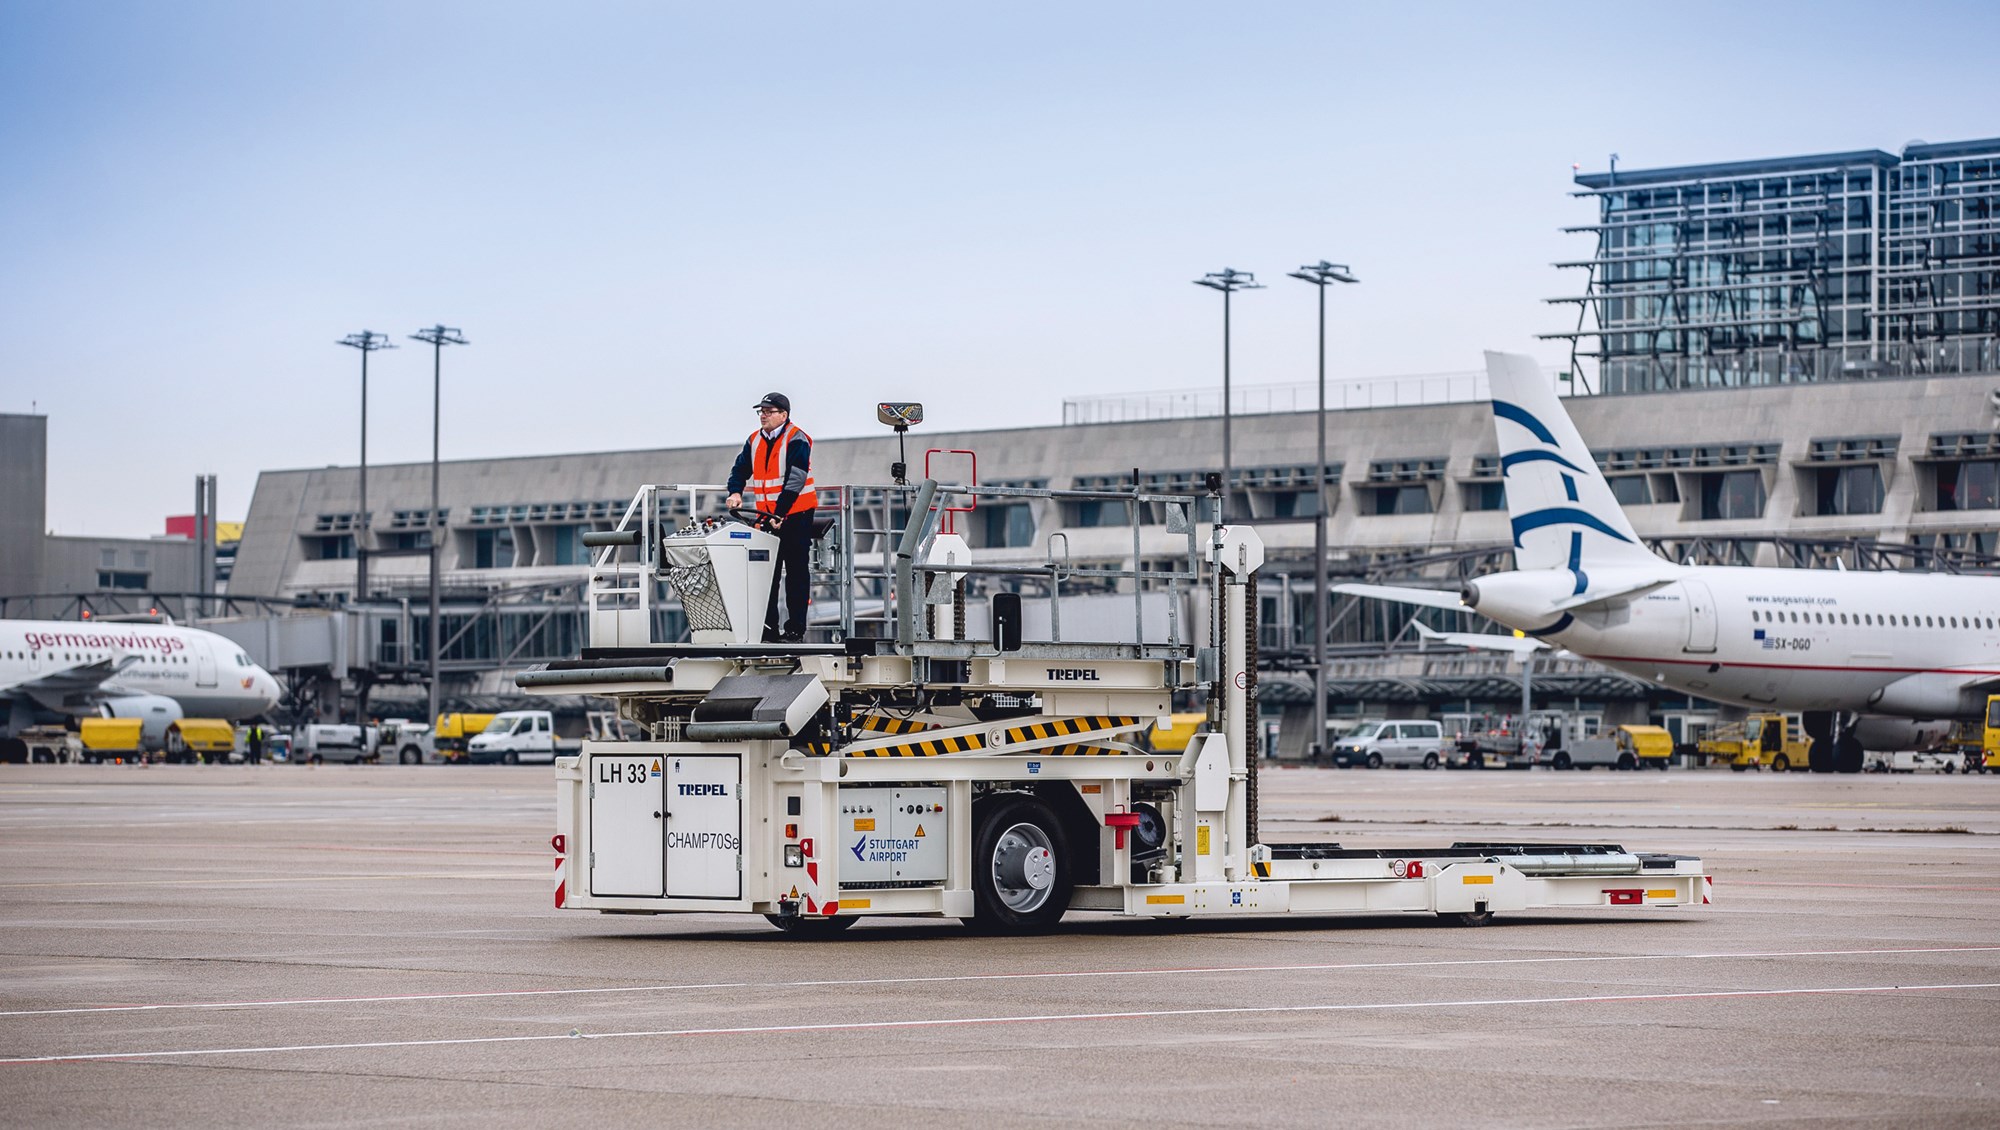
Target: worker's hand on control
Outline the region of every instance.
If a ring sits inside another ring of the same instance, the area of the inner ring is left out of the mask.
[[[725,499],[725,508],[733,510],[741,507],[742,503],[742,497],[740,493],[732,493]]]

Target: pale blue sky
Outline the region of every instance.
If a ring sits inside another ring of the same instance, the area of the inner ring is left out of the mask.
[[[430,352],[403,335],[441,319],[474,343],[446,354],[446,458],[732,442],[749,431],[756,395],[782,389],[816,435],[867,434],[877,398],[922,398],[935,428],[1057,423],[1064,396],[1218,383],[1220,301],[1188,280],[1231,265],[1272,284],[1237,301],[1236,380],[1246,385],[1312,378],[1313,292],[1283,272],[1322,257],[1352,264],[1364,282],[1334,295],[1330,370],[1335,377],[1475,369],[1482,347],[1564,353],[1532,338],[1574,318],[1541,302],[1580,283],[1547,264],[1591,249],[1556,228],[1590,218],[1568,194],[1571,161],[1597,172],[1615,150],[1627,169],[2000,135],[1992,72],[2000,9],[1990,4],[874,4],[130,3],[0,0],[0,409],[50,415],[50,524],[61,533],[148,534],[188,506],[195,473],[219,473],[222,517],[242,517],[258,470],[355,461],[358,357],[333,341],[362,327],[394,333],[403,349],[377,354],[371,372],[371,463],[429,458]]]

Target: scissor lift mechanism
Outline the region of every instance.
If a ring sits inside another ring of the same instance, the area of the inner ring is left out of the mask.
[[[793,933],[832,933],[869,914],[957,917],[998,932],[1043,930],[1070,908],[1142,916],[1422,913],[1481,923],[1497,913],[1535,909],[1683,907],[1710,902],[1701,860],[1600,844],[1469,843],[1396,851],[1261,842],[1256,835],[1255,582],[1264,547],[1249,526],[1210,526],[1204,548],[1195,522],[1199,496],[949,487],[927,480],[914,488],[823,489],[834,521],[814,553],[841,614],[834,644],[755,643],[762,610],[754,602],[709,600],[694,643],[656,641],[670,593],[694,612],[704,593],[766,591],[775,538],[735,521],[694,520],[674,530],[661,518],[662,498],[714,488],[643,487],[616,530],[585,535],[600,550],[591,575],[591,645],[580,658],[521,674],[528,693],[605,695],[649,736],[641,742],[586,741],[580,755],[557,761],[557,907],[619,913],[736,912],[762,914]],[[981,564],[961,537],[937,529],[948,500],[987,497],[1125,501],[1134,527],[1132,568],[1077,567],[1055,552],[1038,564]],[[1144,615],[1135,614],[1134,639],[1109,642],[1020,639],[1020,595],[994,593],[987,640],[963,639],[967,592],[991,584],[1028,584],[1049,597],[1056,626],[1062,582],[1079,578],[1124,590],[1165,589],[1177,614],[1183,591],[1205,597],[1206,643],[1198,645],[1170,613],[1165,640],[1147,641]],[[1188,692],[1206,694],[1209,721],[1181,754],[1150,753],[1140,738]],[[1141,507],[1163,514],[1166,531],[1185,546],[1185,565],[1142,570]],[[869,555],[860,498],[908,499],[908,523]],[[869,571],[877,578],[879,636],[865,636]]]

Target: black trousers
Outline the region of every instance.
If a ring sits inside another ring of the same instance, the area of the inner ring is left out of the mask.
[[[765,622],[765,636],[768,641],[780,633],[779,597],[782,586],[786,612],[782,627],[784,634],[802,635],[806,627],[811,585],[809,557],[815,511],[807,510],[785,517],[778,530],[779,550]]]

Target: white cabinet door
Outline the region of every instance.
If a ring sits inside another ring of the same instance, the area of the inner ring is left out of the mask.
[[[735,899],[741,897],[742,857],[741,757],[735,755],[669,755],[666,781],[667,789],[666,851],[667,893],[670,897]]]
[[[662,897],[664,885],[665,807],[661,758],[657,756],[594,756],[588,762],[590,797],[590,870],[591,894],[599,896]]]

